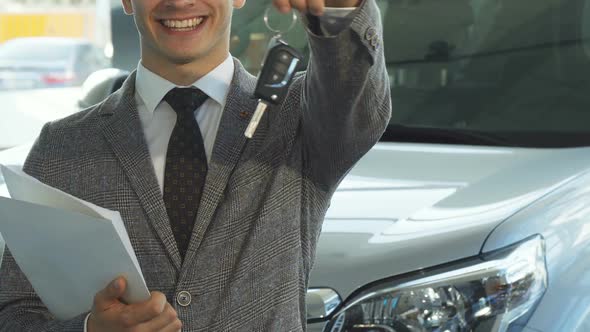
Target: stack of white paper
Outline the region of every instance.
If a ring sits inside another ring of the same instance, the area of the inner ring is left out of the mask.
[[[68,319],[90,310],[92,306],[94,295],[118,276],[124,276],[127,280],[128,287],[122,300],[128,303],[134,303],[148,300],[150,296],[138,262],[119,213],[99,207],[44,184],[16,168],[10,168],[0,165],[3,174],[12,199],[0,197],[0,231],[15,260],[32,285],[36,292],[47,307],[58,319]]]

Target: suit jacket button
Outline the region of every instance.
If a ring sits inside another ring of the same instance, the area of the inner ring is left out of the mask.
[[[185,291],[182,291],[177,294],[177,298],[176,299],[178,304],[181,306],[185,307],[190,305],[191,301],[191,296],[189,292]]]
[[[366,30],[365,38],[368,42],[369,41],[373,40],[374,37],[377,36],[377,30],[375,28],[371,27]]]
[[[370,42],[374,49],[376,49],[379,45],[379,38],[376,34],[371,40]]]

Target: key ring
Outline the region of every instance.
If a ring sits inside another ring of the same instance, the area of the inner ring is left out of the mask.
[[[270,31],[275,33],[276,35],[280,36],[292,30],[295,26],[297,22],[297,15],[294,10],[293,12],[292,10],[292,18],[291,25],[285,30],[275,29],[271,26],[269,22],[270,12],[273,7],[269,6],[266,10],[264,16],[264,21],[266,26]]]

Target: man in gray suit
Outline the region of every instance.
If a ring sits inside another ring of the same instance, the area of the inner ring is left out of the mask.
[[[284,12],[293,7],[302,12],[309,34],[311,57],[308,70],[296,77],[283,104],[268,110],[251,140],[243,136],[257,103],[252,97],[256,81],[229,53],[229,28],[233,9],[243,6],[246,0],[122,0],[126,13],[134,15],[141,38],[141,62],[120,89],[101,103],[65,119],[45,125],[25,164],[25,171],[45,183],[103,207],[120,212],[152,296],[148,302],[128,305],[118,300],[125,289],[125,279],[118,278],[96,295],[92,311],[66,321],[56,321],[43,305],[7,250],[0,273],[0,331],[179,331],[219,331],[305,331],[305,293],[323,218],[337,185],[356,161],[378,140],[388,122],[391,111],[388,79],[382,48],[380,16],[374,0],[274,0],[274,4]],[[329,7],[354,7],[344,17],[335,19],[340,11]],[[322,21],[322,14],[331,16],[340,25],[335,27]]]

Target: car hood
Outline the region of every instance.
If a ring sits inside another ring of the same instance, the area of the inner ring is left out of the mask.
[[[380,143],[360,160],[343,181],[334,195],[323,225],[309,287],[330,287],[338,291],[344,298],[357,288],[373,281],[442,264],[478,254],[486,238],[497,225],[520,209],[590,168],[590,148],[550,149],[502,148],[421,144]]]

